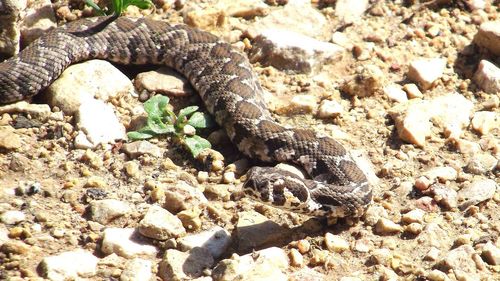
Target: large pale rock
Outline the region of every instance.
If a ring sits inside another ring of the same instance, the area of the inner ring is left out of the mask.
[[[486,179],[484,180],[477,180],[473,182],[469,185],[461,189],[458,193],[459,199],[463,202],[459,205],[462,210],[468,207],[479,203],[492,198],[494,194],[497,189],[497,185],[495,181],[490,179]]]
[[[201,190],[189,184],[184,181],[179,181],[174,185],[164,186],[164,201],[160,203],[162,203],[162,207],[173,213],[177,213],[177,212],[190,209],[194,207],[200,207],[204,206],[209,202]]]
[[[78,249],[78,250],[62,253],[58,255],[46,257],[41,261],[40,266],[43,276],[49,280],[56,281],[73,280],[81,278],[88,278],[94,276],[96,273],[98,258],[86,251]]]
[[[337,58],[341,55],[344,49],[341,47],[331,43],[322,42],[315,39],[292,31],[276,29],[263,30],[260,35],[255,38],[249,58],[253,62],[258,62],[271,65],[279,69],[293,71],[301,73],[310,73],[320,68],[320,66]]]
[[[447,253],[447,254],[440,262],[444,267],[452,270],[456,273],[462,271],[470,273],[474,273],[477,269],[476,267],[476,263],[473,258],[474,255],[477,255],[471,245],[463,245],[452,250]]]
[[[139,256],[144,256],[153,257],[157,254],[157,250],[154,246],[147,244],[136,229],[132,228],[108,228],[104,230],[102,243],[101,250],[103,253],[108,255],[114,253],[120,256],[127,258],[133,258]]]
[[[116,218],[124,215],[132,210],[132,209],[128,203],[114,199],[105,199],[101,200],[97,200],[90,203],[90,219],[105,225],[111,221]]]
[[[493,64],[486,60],[482,60],[479,64],[478,68],[473,77],[474,81],[486,92],[493,94],[500,94],[500,69]]]
[[[476,131],[482,135],[488,134],[492,129],[496,128],[500,128],[500,114],[496,112],[484,111],[480,111],[475,113],[473,118],[472,121],[472,128]]]
[[[23,221],[26,220],[26,216],[23,212],[14,210],[10,210],[12,211],[7,211],[0,214],[0,221],[5,224],[9,225],[13,225]]]
[[[216,226],[208,230],[199,233],[186,236],[178,239],[177,241],[179,246],[181,250],[186,251],[196,248],[204,248],[208,250],[211,255],[215,258],[219,258],[226,250],[229,246],[231,242],[231,237],[228,231],[218,226]]]
[[[409,69],[407,74],[409,79],[415,82],[424,90],[431,88],[434,82],[442,76],[446,65],[446,60],[439,58],[435,58],[431,59],[421,59],[410,62]]]
[[[223,0],[217,3],[225,10],[228,15],[235,17],[239,17],[250,18],[258,16],[263,16],[268,15],[270,11],[269,6],[260,0],[242,0],[238,1],[230,0]]]
[[[152,280],[153,276],[152,271],[152,261],[138,258],[135,258],[126,263],[125,267],[120,276],[120,281],[148,281]]]
[[[143,235],[155,239],[161,240],[165,240],[171,238],[176,238],[185,235],[185,230],[180,219],[175,216],[168,211],[157,205],[152,205],[148,210],[146,214],[139,224],[139,232]]]
[[[22,113],[29,114],[33,118],[40,121],[44,122],[48,120],[51,115],[51,111],[50,107],[46,104],[34,104],[23,101],[14,103],[0,106],[0,116],[4,113]]]
[[[10,150],[14,150],[20,148],[22,145],[21,137],[17,134],[15,129],[10,126],[0,126],[0,149]]]
[[[337,0],[335,6],[335,14],[344,24],[353,23],[359,21],[364,12],[368,9],[369,1],[367,0],[360,0],[356,1],[348,0]]]
[[[53,82],[47,89],[47,98],[52,106],[56,106],[60,108],[68,115],[73,115],[78,111],[80,106],[84,101],[95,98],[106,101],[120,93],[129,93],[133,92],[133,86],[129,79],[109,62],[101,60],[92,60],[81,63],[72,65],[65,70],[58,79]],[[98,113],[98,110],[93,111]]]
[[[163,67],[157,70],[139,73],[134,80],[134,84],[138,91],[146,90],[152,93],[160,93],[165,94],[169,96],[185,96],[193,94],[194,90],[188,80],[177,72],[167,67]]]
[[[490,21],[482,24],[479,29],[473,40],[476,44],[483,47],[487,49],[497,56],[500,56],[500,21]]]
[[[353,96],[363,97],[370,96],[378,92],[382,91],[385,84],[384,74],[378,66],[374,65],[366,65],[356,69],[356,73],[351,77],[348,78],[342,86],[341,90]]]
[[[204,269],[209,268],[214,264],[214,260],[208,250],[203,248],[195,248],[188,252],[183,252],[173,249],[168,249],[165,253],[163,258],[159,265],[158,272],[159,276],[164,280],[190,280],[201,276]]]
[[[22,13],[23,17],[20,28],[21,32],[21,36],[22,44],[26,46],[32,42],[45,32],[57,27],[56,20],[52,4],[50,0],[40,0],[38,1],[28,1],[28,6],[26,10]]]

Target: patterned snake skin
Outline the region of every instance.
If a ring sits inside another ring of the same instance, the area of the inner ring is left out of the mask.
[[[372,198],[372,191],[365,176],[340,143],[331,138],[321,136],[310,130],[284,127],[274,121],[266,107],[262,97],[263,91],[246,57],[212,34],[182,25],[170,25],[164,22],[142,19],[100,17],[76,21],[46,33],[18,55],[0,64],[0,105],[26,99],[45,89],[71,64],[94,58],[125,64],[149,64],[170,66],[186,76],[202,98],[208,110],[225,130],[232,141],[248,157],[266,162],[289,162],[303,167],[312,179],[304,180],[293,174],[276,168],[254,167],[248,173],[244,188],[246,194],[258,200],[281,208],[314,216],[360,217]]]

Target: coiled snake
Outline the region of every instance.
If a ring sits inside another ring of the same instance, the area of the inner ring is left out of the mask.
[[[260,201],[293,211],[315,216],[329,215],[337,217],[362,215],[372,198],[372,191],[366,177],[341,144],[331,138],[319,135],[312,130],[284,127],[274,121],[263,100],[263,90],[246,57],[212,34],[182,25],[170,25],[164,22],[145,19],[100,17],[76,21],[48,32],[38,39],[16,56],[0,63],[0,105],[26,99],[42,91],[64,71],[70,64],[94,58],[103,59],[122,64],[143,64],[166,65],[182,73],[199,93],[208,110],[225,130],[232,141],[248,157],[266,162],[290,162],[302,167],[312,179],[303,180],[294,174],[275,168],[254,167],[248,173],[244,188],[246,194]]]

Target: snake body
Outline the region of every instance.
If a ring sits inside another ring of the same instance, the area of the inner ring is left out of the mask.
[[[242,54],[212,34],[183,25],[171,25],[165,22],[145,19],[99,17],[75,21],[46,33],[26,48],[18,55],[0,63],[0,105],[29,98],[48,87],[70,64],[96,58],[123,64],[141,64],[166,65],[175,69],[187,78],[200,95],[208,110],[225,130],[234,144],[248,157],[266,162],[290,162],[301,166],[312,179],[304,180],[294,174],[276,168],[264,167],[253,167],[248,173],[244,188],[245,193],[257,200],[292,211],[315,216],[328,215],[338,217],[362,215],[372,198],[372,191],[366,177],[341,144],[334,139],[320,135],[311,130],[285,127],[274,121],[263,100],[263,90],[246,56]]]

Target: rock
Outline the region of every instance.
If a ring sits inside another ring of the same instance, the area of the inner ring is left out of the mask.
[[[259,16],[266,16],[270,11],[269,6],[260,0],[245,0],[236,2],[231,0],[224,0],[219,3],[229,16],[236,17],[251,18]]]
[[[177,243],[182,251],[187,251],[191,250],[195,248],[202,248],[207,249],[214,259],[218,258],[224,253],[231,243],[231,236],[228,231],[218,226],[215,226],[208,230],[195,234],[190,235],[177,239]]]
[[[416,84],[410,83],[409,84],[405,84],[403,87],[403,89],[407,94],[408,98],[412,99],[417,98],[423,98],[423,94],[422,93],[418,88]]]
[[[17,134],[15,132],[16,130],[10,126],[0,126],[0,149],[11,150],[15,150],[21,147],[22,145],[21,137]]]
[[[40,267],[43,277],[56,281],[71,280],[82,278],[90,278],[96,274],[98,258],[91,254],[92,253],[79,249],[74,251],[64,252],[58,255],[46,257],[40,262]]]
[[[401,219],[402,221],[403,222],[408,224],[417,222],[418,223],[423,223],[424,219],[425,213],[423,210],[419,209],[415,209],[410,211],[409,212],[404,214]]]
[[[380,218],[375,226],[375,231],[380,234],[386,234],[398,232],[402,232],[404,230],[403,229],[400,225],[395,223],[388,219],[384,218]]]
[[[20,29],[18,24],[21,20],[20,17],[21,13],[20,12],[26,9],[27,1],[3,1],[1,6],[2,10],[2,14],[0,16],[0,30],[3,32],[0,32],[0,57],[10,57],[18,53],[20,48]]]
[[[446,59],[435,58],[433,59],[421,59],[410,62],[409,69],[407,74],[409,79],[418,83],[420,87],[424,90],[430,89],[433,83],[443,75],[444,70],[446,66]]]
[[[405,90],[404,92],[399,85],[395,84],[389,84],[383,88],[383,91],[386,96],[393,101],[398,102],[404,102],[408,100]]]
[[[114,253],[120,256],[127,258],[131,258],[144,255],[145,256],[154,257],[157,253],[157,249],[153,246],[145,244],[144,240],[136,229],[132,228],[106,228],[103,233],[103,239],[102,243],[101,250],[104,254],[110,254]]]
[[[435,247],[431,247],[427,253],[426,254],[424,258],[426,260],[432,261],[436,261],[439,257],[440,253],[440,251],[439,249]]]
[[[304,259],[301,253],[296,249],[291,249],[289,253],[289,256],[291,265],[295,266],[296,267],[302,267],[304,264]]]
[[[479,143],[462,139],[457,139],[459,140],[455,140],[455,145],[458,151],[463,154],[467,154],[471,155],[476,154],[481,151],[481,147]]]
[[[325,235],[325,244],[328,249],[329,250],[333,252],[337,252],[339,253],[349,249],[349,244],[346,240],[341,237],[337,235],[334,235],[328,232]]]
[[[130,157],[132,158],[136,158],[142,155],[146,154],[151,155],[157,157],[161,157],[162,153],[161,149],[157,146],[149,142],[149,141],[142,140],[140,141],[136,141],[129,143],[124,144],[123,147],[124,152]]]
[[[308,113],[315,112],[317,108],[317,99],[315,96],[309,95],[295,95],[291,100],[290,104],[285,108],[287,109],[281,109],[278,111],[285,113]]]
[[[190,185],[184,181],[179,181],[173,186],[169,186],[164,188],[165,192],[164,193],[165,197],[163,202],[162,207],[173,213],[176,213],[180,211],[190,209],[195,206],[201,207],[206,205],[208,201],[202,192],[202,191],[197,188]]]
[[[151,93],[159,93],[164,94],[170,96],[187,96],[192,95],[194,91],[191,85],[184,76],[175,71],[170,68],[162,67],[157,70],[139,73],[134,80],[134,84],[138,92],[145,90]]]
[[[495,112],[485,111],[474,112],[474,116],[471,123],[472,123],[472,128],[476,131],[482,135],[488,134],[492,129],[496,128],[500,128],[500,119],[499,114]],[[500,89],[499,92],[500,94]]]
[[[202,211],[199,207],[195,206],[191,207],[191,208],[181,211],[177,213],[177,217],[181,220],[183,227],[189,231],[197,231],[201,228],[202,224],[202,222],[200,216],[202,215]]]
[[[328,276],[308,267],[305,267],[301,269],[293,272],[289,274],[289,280],[292,281],[319,281],[328,280]],[[347,279],[341,278],[340,281],[363,281],[360,279]]]
[[[343,52],[343,48],[334,44],[320,41],[292,31],[276,29],[268,29],[261,32],[254,40],[249,58],[252,63],[259,62],[265,65],[271,65],[279,69],[309,74],[320,69],[323,64],[327,63],[339,58]]]
[[[159,264],[158,271],[158,275],[164,280],[182,280],[193,279],[201,276],[203,272],[206,268],[210,268],[213,264],[214,260],[208,250],[203,248],[195,248],[188,252],[183,252],[173,249],[166,250],[162,260]]]
[[[423,174],[430,182],[434,183],[438,181],[441,182],[451,181],[456,179],[458,175],[458,173],[454,168],[450,167],[435,167],[428,170]]]
[[[448,232],[443,229],[440,225],[434,222],[432,222],[427,224],[422,232],[419,236],[418,242],[423,245],[440,249],[450,247],[453,241],[449,238]]]
[[[21,101],[14,103],[0,106],[0,115],[7,113],[24,113],[30,115],[34,119],[43,122],[47,121],[51,115],[51,111],[50,107],[46,104],[32,104],[25,101]]]
[[[14,240],[7,237],[4,243],[1,244],[0,248],[0,252],[7,254],[24,255],[30,251],[32,249],[31,246],[21,241]],[[10,235],[8,234],[6,233],[6,235]]]
[[[495,181],[490,179],[483,180],[478,180],[474,181],[469,185],[458,191],[459,200],[463,202],[458,206],[462,209],[465,209],[470,206],[475,205],[479,203],[492,198],[497,188],[497,185]]]
[[[159,240],[166,240],[170,238],[175,238],[179,237],[184,236],[186,232],[182,224],[181,220],[166,210],[156,205],[152,205],[148,210],[144,218],[140,221],[138,229],[141,234],[147,237]]]
[[[0,221],[8,225],[13,225],[23,221],[26,220],[26,216],[23,212],[19,211],[11,210],[13,211],[9,211],[3,212],[0,216]]]
[[[477,33],[474,37],[473,41],[478,45],[487,49],[495,55],[500,56],[500,21],[488,21],[490,22],[485,22],[481,24]]]
[[[36,39],[42,34],[58,26],[57,25],[55,16],[51,1],[49,0],[43,0],[39,1],[32,1],[34,2],[27,1],[28,5],[27,9],[23,11],[23,18],[20,27],[21,35],[21,39],[24,46],[28,45]]]
[[[125,128],[116,116],[112,107],[99,100],[91,99],[87,99],[81,103],[76,114],[76,118],[80,129],[85,135],[89,142],[94,146],[102,143],[103,144],[114,142],[115,140],[127,138]]]
[[[184,18],[184,22],[188,25],[204,30],[211,30],[222,27],[227,24],[227,16],[225,11],[221,7],[215,6],[210,6],[203,9],[195,8],[190,10],[185,13]]]
[[[342,91],[354,96],[363,97],[370,96],[378,92],[382,91],[383,86],[385,83],[384,73],[382,71],[378,66],[374,65],[367,65],[356,69],[356,74],[352,77],[347,80],[341,87]]]
[[[134,258],[126,263],[125,267],[120,276],[120,281],[147,281],[153,279],[152,268],[152,261],[138,258]]]
[[[470,273],[476,272],[476,264],[473,258],[473,255],[477,255],[471,245],[463,245],[456,248],[448,252],[446,255],[439,263],[445,267],[445,268],[453,270],[454,272],[458,271],[462,271]]]
[[[427,276],[427,279],[431,281],[450,281],[450,279],[447,274],[437,269],[433,269],[432,272],[431,270]]]
[[[138,174],[140,170],[139,165],[137,162],[133,161],[128,161],[124,163],[123,167],[126,174],[130,177],[136,177]]]
[[[111,221],[116,218],[124,215],[128,213],[132,210],[128,203],[114,199],[105,199],[101,200],[97,200],[90,203],[90,219],[105,225]]]
[[[300,33],[307,36],[316,37],[329,34],[329,25],[327,20],[323,14],[316,9],[312,7],[308,1],[291,1],[282,8],[273,10],[265,17],[256,20],[246,31],[250,38],[255,38],[264,31],[270,29],[270,28],[275,29],[287,30],[293,32]]]
[[[457,207],[458,205],[458,194],[455,190],[440,184],[433,184],[431,189],[431,193],[434,197],[432,198],[440,205],[446,209],[450,210]]]
[[[109,62],[101,60],[91,60],[82,63],[71,65],[48,87],[46,95],[49,103],[52,107],[56,106],[63,110],[67,115],[73,115],[77,112],[84,101],[95,98],[106,101],[120,93],[133,93],[133,86],[129,79]],[[92,113],[97,113],[100,111],[96,109]]]
[[[465,168],[467,172],[477,175],[483,175],[493,170],[497,164],[499,162],[498,161],[495,157],[490,154],[484,153],[480,154],[476,154],[472,156],[472,157]]]
[[[364,215],[365,219],[365,221],[368,225],[373,226],[378,222],[380,218],[387,218],[388,214],[386,210],[381,206],[373,205],[373,204],[369,206],[368,207]]]
[[[500,264],[500,249],[490,242],[488,242],[483,246],[482,251],[482,255],[485,261],[489,264],[496,266]]]
[[[246,251],[252,249],[264,247],[274,242],[287,236],[289,232],[288,230],[268,219],[264,216],[254,211],[249,211],[247,212],[242,212],[238,213],[239,218],[236,227],[236,237],[238,245],[238,249],[241,251]]]
[[[404,103],[399,104],[390,109],[388,112],[395,122],[399,137],[408,142],[422,147],[425,146],[426,140],[431,134],[431,120],[438,127],[443,129],[446,136],[452,139],[458,139],[461,134],[461,130],[468,125],[470,121],[469,117],[472,112],[473,107],[473,103],[462,96],[458,94],[449,94],[429,100],[420,100],[414,99]]]
[[[232,259],[226,259],[220,262],[213,270],[212,277],[216,280],[284,280],[282,281],[288,280],[286,275],[282,272],[288,268],[288,259],[286,254],[282,249],[275,247],[269,248],[245,255],[241,256],[233,255]]]
[[[341,104],[336,101],[332,100],[324,100],[320,103],[317,115],[320,118],[332,118],[341,115],[344,111],[344,110]]]
[[[337,0],[335,6],[335,14],[343,24],[347,24],[354,23],[360,21],[361,17],[368,8],[369,2],[368,0],[355,1],[343,0]]]
[[[382,248],[378,249],[375,249],[372,251],[370,259],[376,264],[381,265],[388,265],[388,264],[393,257],[393,256],[390,250],[386,248]]]
[[[473,79],[480,87],[482,89],[486,92],[492,94],[496,94],[500,93],[500,69],[493,64],[486,60],[482,60],[479,64],[478,68],[475,73]]]

